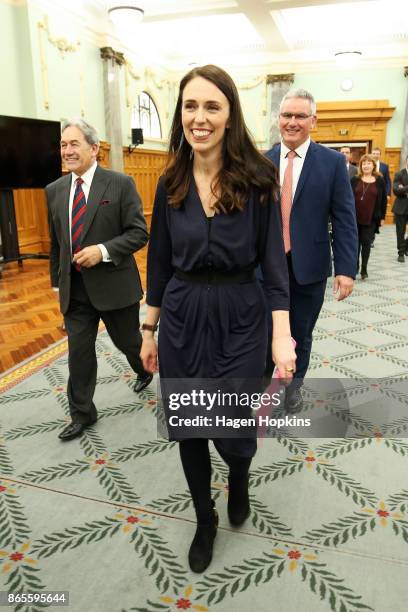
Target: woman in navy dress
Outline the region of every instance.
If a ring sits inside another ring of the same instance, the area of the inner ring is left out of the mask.
[[[267,328],[265,302],[267,298],[273,321],[273,360],[288,379],[293,375],[296,357],[291,341],[288,312],[289,304],[287,267],[282,238],[279,210],[275,198],[278,186],[276,171],[272,163],[257,151],[245,126],[237,90],[230,76],[217,66],[209,65],[191,70],[182,80],[171,130],[168,165],[158,184],[153,211],[148,258],[147,316],[143,328],[142,360],[146,371],[156,372],[158,356],[160,379],[262,379],[266,356]],[[192,571],[203,572],[210,563],[218,521],[211,495],[211,466],[208,438],[180,439],[180,456],[197,515],[197,530],[189,551],[189,562]],[[249,514],[248,477],[251,460],[256,451],[256,438],[213,439],[217,450],[229,467],[228,516],[234,526],[242,524]],[[253,272],[258,263],[263,269],[265,296]],[[159,319],[158,353],[154,338]]]

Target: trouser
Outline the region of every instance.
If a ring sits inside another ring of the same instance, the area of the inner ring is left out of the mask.
[[[180,455],[184,471],[193,502],[197,518],[197,522],[201,524],[206,524],[210,522],[213,514],[213,508],[211,496],[211,461],[209,449],[209,440],[200,438],[181,440],[179,444]],[[230,469],[230,476],[242,476],[244,479],[248,473],[252,458],[226,454],[218,448],[216,448]]]
[[[406,226],[408,222],[408,213],[404,214],[395,214],[394,217],[396,227],[397,243],[398,255],[403,255],[408,252],[408,237],[405,239]]]
[[[289,254],[287,258],[290,286],[290,313],[289,311],[291,333],[296,342],[296,354],[297,356],[295,378],[304,378],[306,374],[309,364],[312,344],[312,334],[323,304],[327,279],[314,283],[304,285],[300,285],[296,280],[293,271],[291,256]],[[268,349],[265,372],[265,378],[271,377],[274,365],[272,359],[271,347],[272,333],[272,326],[269,313],[268,322]]]
[[[72,268],[71,279],[71,297],[69,309],[64,316],[64,320],[68,338],[68,345],[69,353],[68,358],[69,376],[67,389],[70,413],[73,422],[88,423],[95,421],[97,417],[96,408],[93,399],[96,384],[97,368],[96,349],[95,345],[100,319],[102,319],[115,346],[124,353],[132,369],[138,374],[143,376],[145,372],[139,355],[142,340],[139,328],[139,302],[122,309],[107,311],[99,311],[94,308],[90,301],[84,285],[81,273]]]
[[[360,252],[361,254],[361,273],[367,274],[367,266],[371,250],[371,244],[377,227],[377,223],[372,223],[369,225],[362,225],[358,224],[358,250],[357,269],[359,269]]]

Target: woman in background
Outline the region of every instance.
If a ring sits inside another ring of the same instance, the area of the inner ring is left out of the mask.
[[[359,164],[359,170],[356,176],[351,179],[351,183],[355,199],[359,244],[357,267],[357,272],[359,268],[360,250],[361,252],[361,279],[364,280],[368,277],[367,266],[371,249],[371,244],[374,238],[375,233],[379,226],[383,225],[386,212],[387,202],[386,187],[385,182],[381,175],[377,172],[375,159],[370,155],[366,154],[361,157]]]
[[[219,67],[209,65],[192,69],[181,81],[170,137],[168,166],[159,182],[154,203],[148,257],[147,315],[143,327],[142,361],[149,372],[157,371],[157,351],[154,335],[160,317],[158,341],[159,370],[163,388],[164,379],[257,379],[261,382],[265,363],[267,335],[265,301],[262,290],[254,275],[254,269],[260,263],[263,269],[266,293],[273,319],[273,353],[275,362],[286,378],[292,378],[296,357],[291,340],[289,324],[288,274],[283,245],[278,205],[275,198],[278,188],[276,170],[273,164],[257,151],[245,126],[237,90],[230,76]],[[192,438],[179,441],[181,460],[197,516],[197,530],[189,551],[189,565],[194,572],[203,572],[210,563],[218,522],[211,494],[211,461],[207,438]],[[213,439],[214,444],[229,468],[229,488],[228,511],[230,522],[235,526],[242,524],[249,515],[248,477],[251,461],[256,451],[256,440],[255,436],[248,438]]]

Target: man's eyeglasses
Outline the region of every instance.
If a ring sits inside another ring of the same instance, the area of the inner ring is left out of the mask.
[[[285,112],[287,113],[280,113],[280,117],[285,120],[289,120],[289,121],[293,118],[297,121],[304,121],[309,118],[313,116],[313,114],[296,114]]]

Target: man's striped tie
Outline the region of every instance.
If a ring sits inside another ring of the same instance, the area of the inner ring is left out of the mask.
[[[86,202],[85,195],[82,188],[83,178],[77,178],[72,209],[71,236],[72,238],[72,251],[73,255],[81,250],[81,241],[83,228],[84,216],[86,209]],[[77,264],[74,265],[79,272],[80,266]]]

